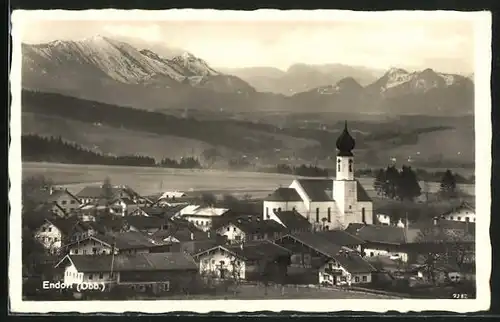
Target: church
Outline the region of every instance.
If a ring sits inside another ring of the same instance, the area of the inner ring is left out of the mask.
[[[263,207],[264,220],[275,219],[275,212],[295,210],[309,220],[315,230],[345,229],[350,223],[363,223],[369,225],[373,224],[373,202],[363,187],[354,176],[354,156],[352,151],[355,147],[355,141],[348,131],[346,121],[344,129],[336,141],[337,152],[336,163],[336,178],[320,179],[295,179],[288,188],[278,188],[264,200]]]

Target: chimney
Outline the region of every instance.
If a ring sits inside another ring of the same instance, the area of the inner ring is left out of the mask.
[[[190,235],[190,239],[193,240],[194,240],[194,235],[191,231]]]
[[[208,230],[207,235],[207,236],[210,240],[211,237],[211,233],[210,230]]]
[[[52,195],[54,191],[54,190],[53,186],[50,186],[49,189],[49,194]]]
[[[243,241],[240,245],[240,249],[243,250]]]
[[[435,217],[433,219],[433,224],[436,226],[438,223],[438,219],[439,218]]]

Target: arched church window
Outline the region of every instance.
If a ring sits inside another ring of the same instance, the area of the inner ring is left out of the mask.
[[[331,222],[331,209],[332,208],[328,207],[327,218],[327,220],[330,224]]]
[[[339,159],[338,158],[337,163],[338,163],[337,170],[339,173],[341,171],[340,166],[341,168],[341,160]]]
[[[316,222],[319,222],[319,215],[320,209],[318,208],[316,208]]]
[[[365,213],[365,209],[363,206],[362,211],[362,223],[366,223]]]
[[[352,172],[353,170],[353,161],[351,158],[349,161],[349,172]]]

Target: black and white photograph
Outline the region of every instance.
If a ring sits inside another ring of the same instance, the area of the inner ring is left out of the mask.
[[[491,262],[490,225],[491,127],[490,68],[491,60],[491,18],[488,12],[375,12],[278,10],[230,11],[186,9],[155,11],[100,10],[78,11],[15,11],[12,16],[11,117],[11,143],[9,155],[10,199],[9,294],[14,312],[189,312],[298,311],[302,312],[443,310],[454,312],[471,312],[489,308]]]

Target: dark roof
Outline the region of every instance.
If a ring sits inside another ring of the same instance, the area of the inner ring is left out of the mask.
[[[180,250],[186,252],[190,254],[196,254],[204,251],[219,245],[219,244],[216,239],[207,239],[205,240],[195,240],[191,241],[183,242],[180,243]]]
[[[302,215],[293,209],[292,211],[276,211],[275,214],[278,218],[286,227],[287,228],[292,231],[295,230],[300,230],[307,229],[311,228],[311,225],[307,219]]]
[[[127,224],[136,228],[140,230],[152,229],[156,228],[159,229],[163,227],[166,223],[166,220],[162,218],[155,217],[139,216],[124,216],[123,218]]]
[[[346,231],[351,234],[356,236],[368,242],[373,242],[391,244],[402,244],[406,243],[405,229],[400,227],[394,226],[372,225],[367,225],[355,223],[350,223],[346,230]]]
[[[162,245],[142,233],[133,231],[127,232],[113,233],[94,235],[96,236],[89,236],[83,240],[93,239],[104,243],[112,247],[114,243],[116,248],[120,250],[131,249],[140,249],[151,248]],[[75,242],[73,242],[66,246],[72,245],[81,242],[82,240]]]
[[[273,220],[262,220],[261,218],[249,216],[244,216],[246,217],[234,218],[230,219],[229,222],[230,223],[237,227],[244,232],[250,234],[259,234],[279,232],[285,232],[288,230],[284,226]]]
[[[147,253],[131,255],[101,255],[97,256],[91,255],[67,255],[57,266],[68,258],[76,267],[79,272],[102,272],[111,271],[111,265],[113,262],[113,271],[117,272],[130,271],[159,271],[182,270],[193,270],[197,269],[197,265],[190,255],[180,252],[174,253]]]
[[[67,190],[68,189],[53,189],[52,194],[49,193],[48,198],[47,196],[46,202],[54,202],[58,200],[62,195],[66,194],[68,195],[75,200],[79,202],[80,202],[79,198],[78,198]]]
[[[329,230],[315,233],[337,245],[342,246],[350,246],[361,245],[367,242],[362,239],[353,235],[344,230]]]
[[[102,186],[96,185],[92,186],[90,186],[84,187],[78,194],[77,192],[77,197],[82,198],[101,198],[103,195],[103,191]],[[127,193],[129,196],[136,197],[140,197],[139,194],[129,187],[127,186],[116,186],[111,188],[113,195],[115,195],[122,191]]]
[[[287,202],[302,201],[302,199],[295,189],[293,188],[278,188],[265,199],[267,201],[276,201]]]
[[[304,191],[311,200],[312,201],[332,201],[333,199],[332,195],[333,191],[333,179],[299,179],[298,182],[300,184]]]
[[[364,202],[372,202],[372,199],[371,199],[366,191],[359,181],[357,181],[357,201]]]
[[[123,229],[127,226],[127,224],[123,217],[114,215],[101,215],[103,216],[98,216],[97,215],[95,224],[91,224],[93,228],[100,232],[109,231],[119,231]]]
[[[453,207],[447,211],[442,214],[442,216],[444,216],[455,212],[462,209],[467,209],[471,211],[475,212],[475,210],[474,206],[469,203],[464,201],[465,202],[462,202],[458,205]]]
[[[388,268],[396,268],[400,267],[400,264],[394,260],[393,260],[388,256],[384,256],[380,255],[378,256],[366,257],[366,261],[367,261],[372,264],[379,264],[381,265],[383,269]]]
[[[152,234],[151,237],[157,240],[163,240],[169,237],[173,237],[180,242],[195,240],[204,240],[208,239],[208,233],[201,231],[195,231],[193,232],[186,228],[182,228],[178,229],[174,228],[173,229],[161,230]],[[190,238],[193,237],[193,239]]]
[[[247,260],[271,259],[283,256],[287,256],[291,255],[291,251],[270,241],[264,240],[263,241],[246,243],[240,245],[236,245],[226,246],[225,248],[230,251]]]
[[[351,273],[365,273],[372,272],[377,271],[369,262],[362,258],[360,254],[355,251],[348,251],[342,250],[335,256],[335,260],[344,268]]]
[[[71,217],[62,219],[64,218],[45,219],[59,229],[64,235],[69,236],[79,221],[78,218],[74,217]]]
[[[334,258],[338,252],[342,249],[342,245],[337,245],[329,241],[324,235],[318,234],[314,232],[303,232],[305,233],[292,234],[285,236],[279,239],[290,238],[294,239],[327,257]]]

